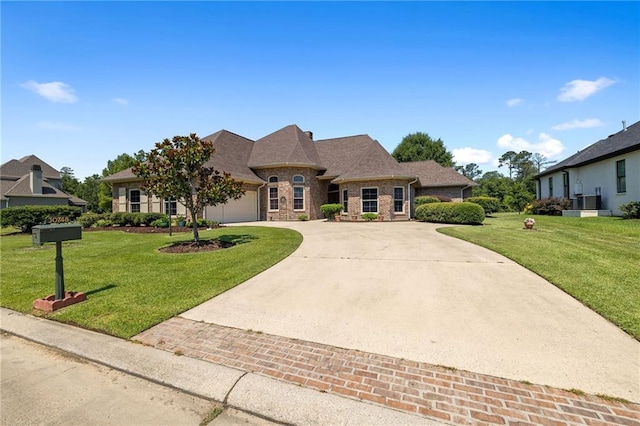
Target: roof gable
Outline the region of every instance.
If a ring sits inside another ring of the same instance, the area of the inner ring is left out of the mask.
[[[570,167],[575,167],[595,162],[631,151],[640,150],[640,122],[636,122],[627,128],[616,133],[591,145],[571,156],[549,167],[536,176],[539,177]]]
[[[308,135],[295,125],[289,125],[258,140],[254,144],[248,164],[249,168],[261,168],[271,166],[284,166],[288,165],[305,166],[311,167],[319,169],[325,169],[321,165],[319,156],[314,142]]]
[[[51,166],[36,156],[34,155],[29,155],[17,160],[13,159],[1,165],[0,166],[0,176],[4,179],[11,179],[16,180],[29,173],[33,165],[41,165],[42,173],[43,178],[60,179],[60,173]]]
[[[221,130],[202,139],[212,141],[216,152],[206,164],[207,167],[212,167],[217,170],[229,173],[234,179],[249,182],[263,183],[264,181],[253,172],[248,166],[250,156],[254,145],[253,141],[233,133],[226,130]]]
[[[405,172],[417,177],[420,183],[420,187],[435,187],[458,186],[478,186],[478,184],[452,169],[441,165],[433,160],[424,160],[426,161],[408,162],[399,163]]]
[[[377,179],[388,178],[411,178],[395,159],[380,145],[378,141],[372,140],[359,156],[349,169],[339,175],[334,181],[338,182],[349,180]]]
[[[12,197],[33,197],[56,198],[64,198],[69,199],[71,196],[54,187],[44,180],[42,182],[42,194],[33,194],[31,187],[30,176],[27,174],[15,182],[11,182],[14,184],[5,191],[2,195],[7,198]]]

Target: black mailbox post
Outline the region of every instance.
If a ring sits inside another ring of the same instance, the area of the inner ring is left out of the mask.
[[[62,241],[77,240],[82,238],[82,229],[80,225],[72,224],[56,224],[52,225],[37,225],[32,228],[32,240],[33,244],[42,244],[48,242],[56,242],[56,277],[55,300],[60,300],[65,299],[63,264],[62,251]]]

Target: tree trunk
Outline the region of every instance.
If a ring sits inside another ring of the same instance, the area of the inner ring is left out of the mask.
[[[189,209],[191,216],[192,225],[193,229],[194,241],[197,244],[199,244],[199,235],[197,219],[197,212],[193,209]]]

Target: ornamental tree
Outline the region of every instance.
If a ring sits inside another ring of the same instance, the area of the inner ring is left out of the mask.
[[[174,136],[172,140],[166,139],[155,144],[155,148],[145,154],[144,161],[137,161],[132,168],[133,173],[144,180],[141,188],[148,193],[163,199],[174,199],[185,206],[191,215],[194,239],[196,243],[200,242],[198,233],[197,218],[207,205],[213,205],[225,204],[232,199],[239,199],[244,193],[241,187],[241,183],[233,180],[228,173],[219,171],[205,165],[216,152],[211,141],[201,139],[193,133],[188,136]]]

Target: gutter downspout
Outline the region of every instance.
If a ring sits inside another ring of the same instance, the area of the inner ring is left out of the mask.
[[[465,190],[471,187],[471,185],[470,184],[465,187],[461,189],[461,198],[463,202],[464,200],[464,190]]]
[[[414,181],[408,183],[407,189],[408,207],[409,208],[408,215],[409,219],[411,219],[412,213],[411,191],[411,185],[417,182],[418,180],[418,179],[417,175]]]
[[[260,190],[265,187],[268,183],[269,182],[265,182],[265,183],[258,187],[257,194],[257,216],[259,222],[260,220]]]

